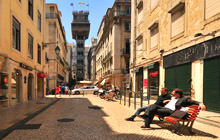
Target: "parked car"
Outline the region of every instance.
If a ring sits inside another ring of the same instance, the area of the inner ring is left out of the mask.
[[[76,94],[77,95],[81,94],[90,93],[96,94],[98,92],[99,88],[93,85],[89,85],[91,86],[85,86],[71,90],[71,94]]]

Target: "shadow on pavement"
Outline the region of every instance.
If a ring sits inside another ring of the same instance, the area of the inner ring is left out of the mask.
[[[59,139],[65,139],[66,136],[70,139],[78,139],[105,140],[122,140],[126,139],[127,140],[148,139],[148,138],[152,139],[165,140],[162,138],[149,135],[127,134],[114,132],[109,126],[106,122],[104,118],[109,116],[102,110],[104,107],[99,105],[99,106],[93,104],[86,98],[73,98],[69,99],[63,99],[59,101],[56,105],[60,107],[61,108],[55,108],[60,111],[62,107],[63,109],[60,113],[63,114],[64,112],[71,112],[71,116],[76,120],[72,123],[70,124],[63,124],[65,127],[62,128],[62,136],[55,136]],[[67,106],[68,105],[69,106],[65,109],[61,106]],[[71,130],[71,133],[67,132]],[[68,113],[67,114],[68,117]]]
[[[0,139],[2,139],[9,135],[11,133],[15,130],[18,129],[39,129],[41,125],[42,124],[24,124],[26,123],[30,120],[37,116],[37,115],[41,113],[51,106],[56,103],[59,99],[56,100],[51,103],[47,105],[41,109],[32,114],[31,114],[24,119],[16,123],[10,127],[2,131],[0,131]],[[25,114],[28,115],[28,114],[29,113]]]
[[[164,129],[168,129],[168,130],[173,132],[175,129],[174,125],[168,122],[164,121],[160,121],[154,120],[154,123],[158,125]],[[197,129],[194,128],[192,129],[193,133],[193,135],[198,136],[208,137],[213,138],[218,138],[218,137],[212,134],[201,131]],[[190,134],[186,129],[180,134],[178,135],[183,135],[187,136],[192,135],[192,134]]]

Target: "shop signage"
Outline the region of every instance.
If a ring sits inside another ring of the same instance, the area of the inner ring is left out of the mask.
[[[149,75],[149,77],[157,77],[159,73],[158,71],[153,71],[155,72],[150,72]]]
[[[147,85],[148,79],[144,79],[144,89],[147,89]]]
[[[39,72],[38,74],[37,72],[37,77],[40,78],[46,78],[48,76],[46,74]]]
[[[22,63],[20,63],[20,67],[21,67],[28,70],[32,71],[33,69],[33,68]]]
[[[169,67],[186,63],[194,61],[200,59],[205,59],[217,56],[220,56],[220,37],[216,37],[218,38],[212,39],[207,41],[182,50],[167,56],[164,56],[163,59],[163,64],[164,68],[165,68]]]

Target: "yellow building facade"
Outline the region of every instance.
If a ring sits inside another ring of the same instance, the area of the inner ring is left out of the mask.
[[[159,89],[162,87],[166,87],[170,90],[176,88],[180,88],[184,90],[184,94],[205,103],[210,111],[218,111],[220,110],[216,107],[220,105],[218,101],[220,99],[219,92],[219,81],[218,77],[219,63],[220,61],[219,56],[220,16],[220,0],[196,0],[192,1],[182,0],[151,0],[147,1],[141,0],[132,0],[132,18],[131,41],[131,69],[130,73],[133,78],[133,90],[138,91],[142,87],[146,96],[148,95],[151,99],[155,99],[159,94]]]
[[[68,66],[67,59],[67,47],[65,35],[65,31],[61,21],[61,17],[62,15],[58,8],[56,4],[52,3],[45,5],[45,14],[46,18],[45,23],[45,32],[44,36],[45,40],[44,45],[45,51],[46,49],[48,63],[47,67],[49,71],[48,76],[48,89],[51,90],[55,88],[57,84],[60,85],[66,84],[68,77],[67,70]],[[59,54],[56,54],[56,49],[59,49]]]
[[[45,82],[46,82],[45,78],[47,74],[47,68],[43,65],[45,64],[44,55],[44,50],[42,49],[42,45],[44,38],[44,25],[43,27],[44,19],[44,0],[21,0],[15,0],[17,1],[9,0],[1,0],[0,3],[0,68],[1,79],[0,94],[0,106],[9,106],[18,103],[25,102],[29,100],[35,100],[44,97],[45,93]]]
[[[131,5],[130,1],[118,0],[120,1],[115,1],[112,8],[110,8],[106,11],[106,15],[104,16],[99,28],[98,35],[96,51],[96,79],[98,80],[102,79],[106,79],[105,82],[110,84],[114,86],[120,87],[124,86],[122,81],[126,78],[126,74],[129,74],[130,40],[130,21],[131,23],[130,14],[130,10],[131,12],[130,5]]]

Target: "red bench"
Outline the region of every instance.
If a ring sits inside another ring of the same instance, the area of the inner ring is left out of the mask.
[[[198,115],[200,110],[199,111],[199,106],[197,105],[192,105],[190,106],[189,106],[187,111],[189,115],[187,118],[187,119],[182,120],[184,119],[175,118],[170,116],[164,117],[164,121],[165,120],[172,123],[177,125],[177,127],[175,131],[173,132],[178,132],[182,133],[187,127],[187,129],[191,135],[193,133],[192,131],[192,127],[195,120]],[[159,118],[158,114],[157,116],[156,114],[155,116]]]

